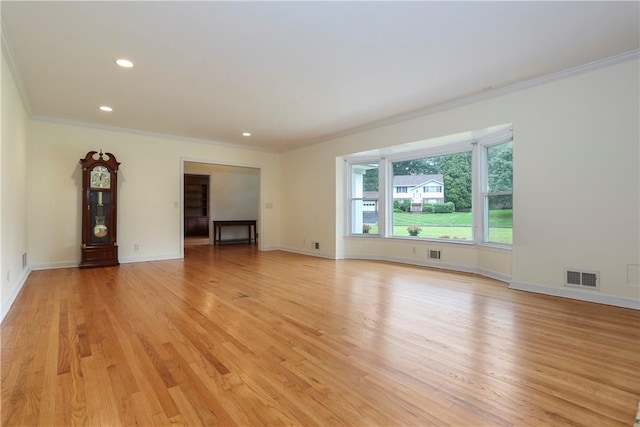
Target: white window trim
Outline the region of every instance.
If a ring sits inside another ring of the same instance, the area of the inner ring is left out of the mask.
[[[502,135],[480,142],[475,146],[476,156],[478,159],[479,174],[473,174],[472,179],[476,178],[480,181],[474,185],[474,193],[477,195],[474,198],[475,206],[480,206],[482,209],[474,209],[474,239],[478,245],[502,248],[511,248],[513,244],[502,244],[489,241],[488,212],[488,196],[493,195],[509,194],[513,195],[513,190],[509,192],[502,191],[498,192],[488,192],[488,164],[487,149],[491,147],[513,141],[512,131],[507,135]]]
[[[383,209],[383,195],[384,191],[380,186],[381,169],[383,161],[380,157],[370,157],[368,158],[345,159],[345,165],[346,179],[344,180],[346,185],[345,190],[346,199],[345,222],[346,235],[351,236],[366,237],[366,238],[382,236],[383,229],[381,219]],[[362,197],[352,197],[353,184],[352,175],[353,171],[352,169],[354,165],[363,165],[368,163],[378,164],[379,184],[378,199],[374,199]],[[358,233],[353,232],[353,220],[352,216],[354,200],[371,201],[376,201],[378,204],[378,234]]]
[[[488,161],[486,153],[486,148],[508,142],[513,140],[513,131],[511,127],[484,138],[471,139],[461,142],[435,147],[416,149],[386,156],[350,157],[345,158],[345,163],[347,167],[346,191],[347,197],[346,221],[347,237],[375,237],[415,241],[415,238],[410,238],[392,235],[393,205],[392,163],[420,158],[441,156],[471,151],[472,158],[471,171],[472,179],[472,218],[473,224],[472,241],[447,239],[422,238],[418,241],[463,245],[478,245],[496,249],[510,251],[513,244],[501,244],[488,241],[488,203],[484,203],[486,195],[513,194],[513,190],[509,192],[487,192],[487,185]],[[378,234],[369,235],[352,232],[352,220],[351,216],[352,208],[351,165],[362,164],[366,163],[377,163],[379,176],[378,217]]]

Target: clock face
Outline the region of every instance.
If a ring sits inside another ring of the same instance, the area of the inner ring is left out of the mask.
[[[90,176],[90,184],[92,188],[110,188],[110,174],[108,170],[105,166],[97,166],[92,169]]]

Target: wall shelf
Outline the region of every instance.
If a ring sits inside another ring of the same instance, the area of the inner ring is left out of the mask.
[[[209,236],[209,175],[200,175],[184,174],[184,230],[185,236]]]

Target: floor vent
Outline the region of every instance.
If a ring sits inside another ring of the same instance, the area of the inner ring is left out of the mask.
[[[600,281],[598,272],[588,271],[570,270],[566,270],[565,279],[565,285],[568,286],[579,287],[591,289],[599,289]]]
[[[428,259],[439,260],[441,260],[441,251],[439,250],[428,250]]]

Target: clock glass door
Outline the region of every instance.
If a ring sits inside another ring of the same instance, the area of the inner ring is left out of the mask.
[[[91,222],[90,243],[111,243],[111,234],[110,230],[111,226],[111,192],[102,190],[101,191],[91,190],[90,193],[90,214]]]

